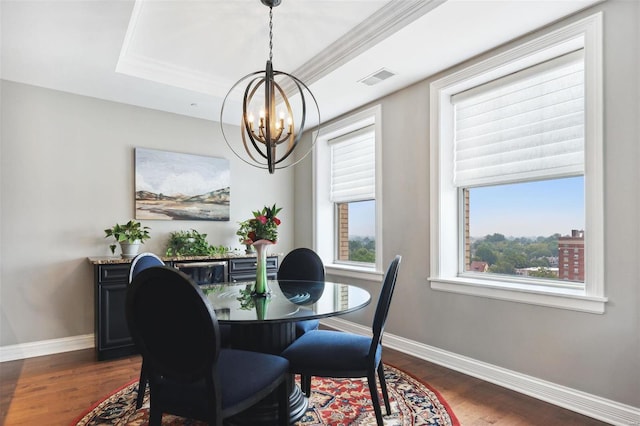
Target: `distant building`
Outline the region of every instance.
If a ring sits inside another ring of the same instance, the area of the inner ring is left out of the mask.
[[[469,220],[470,212],[470,204],[469,189],[463,189],[464,207],[464,254],[465,256],[464,261],[464,265],[468,267],[467,271],[474,271],[471,268],[471,247],[470,224]]]
[[[559,273],[559,279],[571,281],[584,282],[584,261],[585,257],[584,248],[584,230],[572,230],[571,236],[564,236],[559,238],[558,243],[558,253],[559,259],[558,263]]]
[[[469,270],[475,272],[487,272],[489,267],[488,263],[487,262],[479,261],[472,261],[470,265],[470,266]]]

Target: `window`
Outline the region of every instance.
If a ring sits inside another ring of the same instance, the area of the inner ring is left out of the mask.
[[[334,258],[335,263],[359,263],[371,266],[375,264],[375,133],[374,124],[328,140],[330,155],[331,184],[330,191],[330,200],[334,205],[336,221],[335,238],[336,244]]]
[[[454,119],[453,139],[454,159],[453,177],[455,186],[461,189],[464,201],[465,229],[463,245],[468,248],[464,270],[469,271],[470,261],[487,261],[490,265],[488,272],[503,275],[521,275],[516,272],[523,268],[539,268],[532,276],[546,279],[545,285],[557,285],[557,270],[551,267],[559,247],[559,235],[584,226],[584,61],[583,48],[499,78],[452,96]]]
[[[378,106],[358,113],[321,128],[315,147],[314,164],[314,198],[315,204],[314,227],[314,241],[315,249],[322,258],[328,273],[380,280],[382,276],[381,205],[380,165],[380,107]]]
[[[597,14],[541,35],[483,61],[439,79],[431,84],[431,285],[433,289],[598,313],[604,312],[602,180],[602,88],[601,15]],[[584,274],[578,274],[567,282],[569,246],[584,264]],[[472,271],[472,261],[484,261],[490,265],[486,272]],[[572,219],[559,229],[568,214]],[[506,228],[511,221],[516,228]]]

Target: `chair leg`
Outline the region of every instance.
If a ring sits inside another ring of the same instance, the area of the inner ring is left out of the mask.
[[[310,397],[312,376],[302,375],[301,376],[301,387],[304,394],[308,397]]]
[[[386,382],[384,374],[384,367],[381,361],[377,369],[379,381],[380,383],[386,410],[387,415],[391,415],[391,411]]]
[[[369,371],[367,376],[369,388],[376,418],[376,422],[378,426],[384,426],[380,404],[376,382],[376,372],[373,370]]]
[[[153,402],[151,402],[150,412],[149,419],[149,426],[161,426],[162,422],[162,412],[159,407],[155,407],[153,406]]]
[[[145,392],[147,383],[147,374],[144,361],[143,360],[142,364],[140,376],[139,381],[138,392],[136,402],[136,409],[140,409],[142,406]]]

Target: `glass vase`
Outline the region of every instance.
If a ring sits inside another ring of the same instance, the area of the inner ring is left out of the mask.
[[[258,320],[264,320],[267,318],[267,314],[270,297],[255,295],[253,297],[255,305],[256,313]]]
[[[268,247],[274,243],[268,240],[258,240],[252,244],[256,250],[256,277],[254,289],[254,295],[259,296],[269,296],[271,292],[268,284],[267,271],[267,257]]]

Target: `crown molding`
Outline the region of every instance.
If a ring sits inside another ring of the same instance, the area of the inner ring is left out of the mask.
[[[323,50],[313,58],[295,70],[292,74],[308,85],[312,84],[373,46],[421,17],[445,2],[447,0],[392,0],[339,39]],[[285,90],[288,94],[293,87],[285,86]]]

